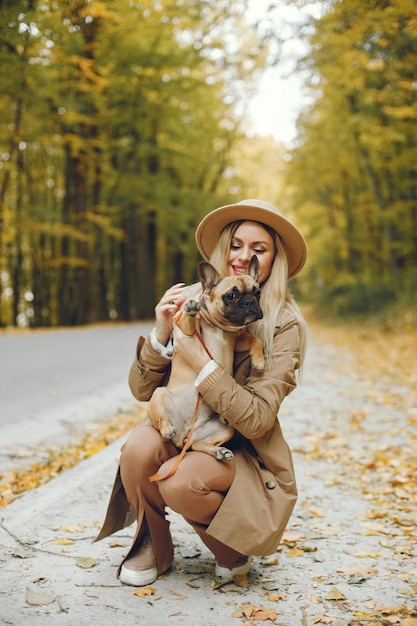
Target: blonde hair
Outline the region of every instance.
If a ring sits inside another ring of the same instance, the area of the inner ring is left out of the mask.
[[[275,246],[275,255],[270,274],[261,287],[260,305],[263,311],[263,319],[250,325],[250,332],[262,340],[266,358],[271,359],[274,353],[274,336],[278,317],[285,306],[291,310],[297,319],[300,338],[300,370],[304,360],[306,344],[306,324],[299,308],[288,288],[288,262],[281,239],[277,232],[264,224],[260,223],[273,238]],[[233,222],[226,226],[221,232],[217,243],[210,258],[210,262],[222,276],[228,275],[228,258],[232,239],[237,229],[245,220]]]

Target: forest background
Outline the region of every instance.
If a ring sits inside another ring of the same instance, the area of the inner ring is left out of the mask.
[[[365,315],[385,322],[400,319],[407,325],[417,326],[416,304],[417,274],[417,9],[413,0],[272,1],[263,20],[247,21],[247,0],[0,0],[0,326],[44,327],[152,318],[156,300],[171,283],[195,281],[198,256],[193,237],[196,225],[210,209],[248,197],[260,197],[276,204],[299,226],[308,241],[309,257],[305,271],[290,284],[298,299],[334,316]],[[298,116],[296,140],[283,146],[272,138],[255,136],[247,124],[247,109],[264,69],[282,64],[289,39],[303,41],[305,53],[292,60],[292,70],[301,76],[308,103]],[[273,12],[284,5],[298,9],[303,18],[281,30],[274,25]]]

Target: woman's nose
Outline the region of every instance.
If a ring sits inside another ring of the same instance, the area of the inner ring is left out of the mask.
[[[240,260],[248,262],[250,260],[251,256],[250,248],[245,246],[242,246],[240,249],[239,254],[239,258]]]

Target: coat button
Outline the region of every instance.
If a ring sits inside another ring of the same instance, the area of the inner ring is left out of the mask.
[[[272,480],[270,480],[266,482],[266,485],[267,489],[271,490],[275,488],[276,488],[276,482]]]

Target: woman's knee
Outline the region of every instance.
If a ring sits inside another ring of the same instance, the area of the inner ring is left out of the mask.
[[[210,518],[219,507],[233,479],[235,471],[234,464],[226,466],[205,454],[192,452],[187,454],[178,467],[174,475],[158,483],[159,489],[162,497],[168,506],[185,517],[197,520],[201,517],[205,520]],[[160,470],[161,475],[168,474],[174,461],[169,460]]]
[[[170,444],[163,439],[158,431],[149,425],[140,425],[134,429],[121,449],[120,465],[123,466],[135,467],[139,472],[141,468],[146,472],[148,467],[154,469],[155,465],[161,464],[171,456],[171,451],[168,449]]]

